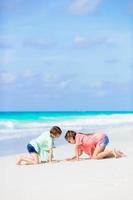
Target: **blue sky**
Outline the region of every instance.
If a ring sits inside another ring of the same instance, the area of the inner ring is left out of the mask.
[[[133,45],[133,26],[132,22],[133,18],[133,0],[57,0],[53,1],[35,0],[0,0],[0,22],[1,26],[0,31],[0,111],[6,111],[11,110],[15,111],[36,110],[40,111],[44,110],[133,110],[133,61],[132,57]]]

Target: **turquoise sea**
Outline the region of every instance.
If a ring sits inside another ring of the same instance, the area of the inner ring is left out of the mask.
[[[112,111],[91,111],[78,112],[72,111],[74,112],[0,112],[0,140],[12,138],[18,138],[39,134],[43,131],[47,131],[51,126],[56,125],[60,126],[63,130],[71,129],[78,130],[86,130],[90,131],[93,129],[101,127],[110,126],[114,126],[128,124],[133,124],[133,111],[118,111],[120,112]]]
[[[98,130],[106,127],[108,128],[116,126],[123,126],[133,124],[133,112],[128,112],[122,111],[118,112],[114,111],[88,112],[90,111],[84,112],[76,112],[71,112],[0,112],[0,156],[19,153],[26,152],[26,145],[32,138],[36,137],[43,132],[47,131],[54,125],[60,126],[63,131],[62,136],[55,143],[55,145],[59,145],[65,143],[64,136],[65,132],[69,129],[78,131],[87,132],[97,131]]]

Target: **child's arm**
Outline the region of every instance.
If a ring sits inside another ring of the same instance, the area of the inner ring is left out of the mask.
[[[82,152],[76,144],[75,148],[76,160],[79,161],[79,158],[82,154]]]
[[[49,150],[49,154],[48,161],[51,162],[52,162],[53,154],[53,148],[50,148]]]
[[[69,161],[72,160],[79,160],[79,158],[82,154],[82,152],[83,151],[79,150],[78,146],[75,146],[75,156],[74,156],[71,158],[65,159]]]

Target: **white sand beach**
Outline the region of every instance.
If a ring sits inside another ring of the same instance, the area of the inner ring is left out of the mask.
[[[15,163],[18,155],[6,156],[0,158],[0,200],[39,200],[43,199],[48,200],[92,200],[102,199],[115,200],[133,200],[133,126],[129,125],[131,126],[116,127],[105,130],[109,136],[110,140],[109,148],[115,147],[123,151],[128,155],[125,157],[118,159],[113,158],[101,160],[92,160],[84,159],[81,161],[70,162],[62,161],[58,163],[54,164],[45,164],[30,166],[17,166]],[[73,145],[67,144],[57,147],[55,150],[55,158],[61,160],[72,155],[73,155]]]

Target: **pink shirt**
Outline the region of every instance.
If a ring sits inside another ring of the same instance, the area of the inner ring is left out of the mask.
[[[90,158],[91,158],[97,145],[102,143],[104,138],[106,135],[102,133],[96,133],[91,135],[83,134],[76,134],[76,146],[77,146],[79,151],[82,151],[90,156]]]

